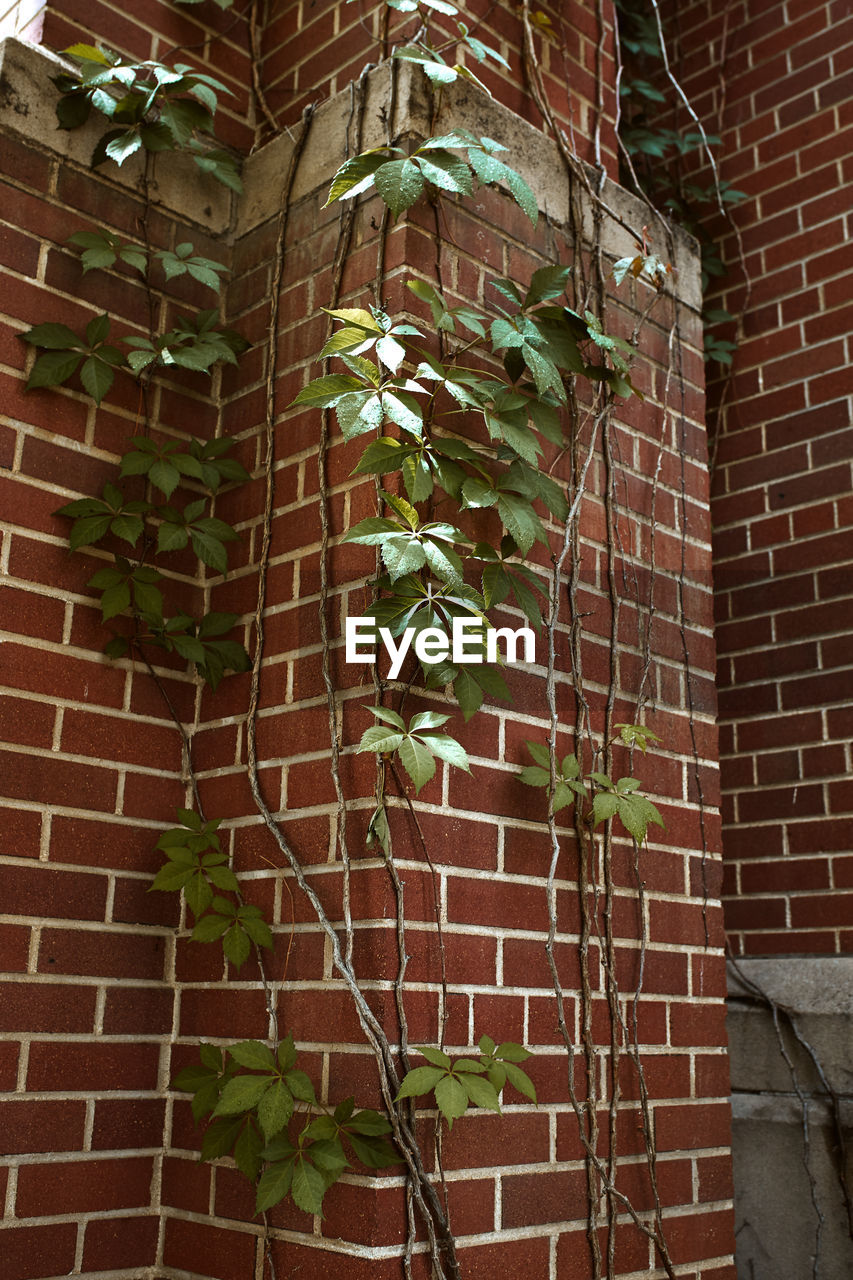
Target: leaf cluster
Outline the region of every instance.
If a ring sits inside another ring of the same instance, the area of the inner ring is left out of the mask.
[[[132,349],[126,354],[107,341],[112,323],[107,312],[90,321],[82,338],[64,323],[48,322],[34,326],[20,335],[22,340],[43,351],[35,360],[27,382],[27,390],[65,384],[79,369],[82,386],[98,406],[113,386],[116,369],[128,369],[137,376],[157,367],[179,367],[207,373],[218,362],[236,364],[238,356],[249,344],[235,331],[217,326],[217,311],[204,309],[193,316],[178,316],[173,329],[150,337],[125,335],[116,339]]]
[[[227,864],[227,855],[223,852],[217,831],[221,820],[203,821],[195,811],[179,809],[177,815],[181,825],[166,831],[155,846],[165,853],[166,858],[148,891],[181,892],[195,919],[191,939],[201,942],[221,941],[225,956],[238,970],[249,956],[252,944],[270,949],[273,944],[272,935],[259,907],[244,903],[237,877]]]
[[[507,1082],[524,1096],[536,1104],[536,1091],[530,1077],[517,1065],[532,1056],[527,1049],[511,1041],[498,1045],[485,1034],[479,1041],[480,1056],[476,1058],[468,1057],[451,1058],[441,1050],[425,1046],[418,1050],[430,1065],[413,1068],[406,1073],[396,1100],[433,1093],[437,1108],[452,1130],[453,1121],[464,1115],[470,1105],[501,1113],[500,1095]]]
[[[491,138],[476,135],[466,130],[456,130],[445,135],[429,138],[409,155],[400,147],[386,146],[369,150],[345,161],[334,176],[326,205],[342,198],[352,198],[374,187],[395,218],[411,206],[428,188],[457,195],[473,195],[476,185],[503,184],[534,226],[538,217],[538,205],[535,195],[521,175],[498,158],[497,154],[507,148]],[[440,65],[434,61],[415,59],[413,54],[404,50],[397,55],[420,61],[425,70]]]
[[[108,119],[111,126],[98,141],[91,160],[94,166],[110,159],[120,165],[131,156],[145,152],[182,151],[191,155],[197,165],[234,191],[242,191],[236,157],[216,145],[212,135],[219,94],[232,92],[220,81],[185,64],[170,66],[155,60],[129,62],[108,48],[78,43],[63,51],[77,69],[72,73],[64,72],[52,79],[61,95],[56,108],[60,128],[72,130],[86,123],[93,109]]]
[[[99,569],[87,584],[100,592],[101,617],[105,623],[129,610],[136,626],[134,641],[179,654],[184,660],[194,662],[200,675],[215,689],[226,670],[245,671],[251,663],[243,645],[226,637],[238,620],[236,614],[209,612],[197,621],[182,610],[167,618],[160,584],[164,578],[157,567],[144,561],[153,547],[158,555],[181,551],[190,545],[196,556],[216,573],[227,574],[227,544],[239,538],[230,524],[206,513],[210,498],[198,498],[179,509],[170,503],[131,499],[120,487],[107,482],[100,498],[81,498],[63,506],[55,513],[73,519],[69,540],[72,551],[116,538],[128,544],[138,557],[134,564],[126,555],[115,554],[113,564]],[[225,437],[202,443],[193,439],[186,446],[176,441],[155,442],[148,437],[134,437],[121,462],[119,479],[143,476],[169,500],[182,478],[197,481],[214,494],[222,483],[248,479],[242,464],[227,455],[232,442]],[[106,653],[113,658],[124,656],[130,648],[127,638],[118,634],[107,644]]]
[[[631,777],[623,777],[614,782],[604,773],[592,771],[582,780],[579,762],[574,754],[569,754],[560,762],[554,758],[554,786],[551,812],[555,813],[571,804],[580,805],[579,819],[593,827],[616,816],[632,838],[640,845],[646,840],[649,823],[666,826],[657,808],[639,789],[641,782]],[[526,744],[536,764],[522,768],[520,778],[525,784],[551,791],[552,763],[549,746],[528,740]],[[638,746],[644,754],[648,742],[660,740],[650,730],[638,725],[619,725],[621,742],[628,747]]]
[[[96,230],[78,232],[69,237],[69,242],[82,250],[81,257],[84,274],[93,269],[113,267],[119,260],[146,275],[149,267],[149,254],[147,250],[131,242],[123,242],[119,236],[100,228]],[[159,250],[150,255],[161,264],[166,281],[187,274],[193,279],[220,293],[222,285],[221,275],[229,272],[223,263],[194,254],[194,245],[190,242],[183,242],[176,245],[174,250]]]
[[[578,376],[609,384],[615,394],[637,394],[627,370],[631,347],[606,332],[591,311],[581,316],[560,301],[569,275],[568,267],[550,266],[535,271],[525,291],[504,277],[491,282],[501,300],[494,320],[474,307],[450,306],[441,291],[421,279],[407,282],[412,293],[428,306],[437,331],[456,335],[463,328],[473,335],[462,348],[439,361],[419,340],[424,336],[413,324],[394,323],[379,309],[341,308],[328,311],[338,325],[320,354],[341,360],[347,371],[315,378],[297,395],[292,405],[334,411],[344,439],[379,432],[366,446],[353,473],[383,477],[399,472],[407,498],[382,492],[391,513],[366,519],[345,533],[344,540],[378,547],[385,572],[376,584],[385,593],[367,611],[394,635],[436,627],[451,628],[455,617],[485,617],[485,610],[511,599],[536,627],[543,623],[537,593],[545,594],[540,576],[522,562],[537,541],[547,546],[548,537],[537,506],[541,503],[558,521],[569,513],[565,490],[537,465],[547,446],[564,447],[561,415],[570,381]],[[428,687],[450,684],[467,720],[479,708],[485,694],[507,699],[509,689],[497,670],[421,660]],[[493,508],[505,531],[498,547],[475,541],[453,522],[421,519],[415,505],[432,500],[442,490],[463,512]],[[485,445],[458,438],[457,416],[479,416],[489,440]],[[463,363],[464,354],[475,348],[503,367],[502,375]],[[477,567],[481,591],[464,582],[466,563]]]
[[[369,727],[363,734],[357,752],[375,751],[387,757],[396,753],[418,791],[434,776],[436,769],[436,757],[470,773],[470,766],[466,751],[453,737],[437,731],[449,720],[450,716],[432,712],[415,713],[407,727],[400,715],[383,707],[366,707],[381,723]]]
[[[399,1163],[400,1158],[386,1136],[392,1131],[387,1119],[372,1109],[357,1110],[351,1096],[331,1110],[319,1104],[311,1078],[297,1066],[298,1056],[290,1034],[273,1049],[260,1041],[248,1040],[229,1046],[225,1052],[210,1044],[200,1045],[201,1063],[183,1069],[174,1078],[171,1088],[193,1094],[191,1105],[196,1122],[211,1115],[202,1143],[201,1159],[212,1160],[232,1154],[239,1169],[251,1181],[257,1183],[256,1212],[261,1213],[290,1196],[296,1206],[305,1212],[321,1215],[324,1194],[351,1165],[350,1155],[372,1170]]]
[[[395,51],[393,56],[419,64],[432,84],[440,86],[452,83],[460,77],[475,83],[491,96],[488,89],[468,67],[458,61],[451,64],[446,55],[450,47],[461,47],[471,53],[477,62],[483,63],[492,60],[509,69],[509,64],[500,53],[472,35],[467,25],[460,21],[453,22],[458,36],[438,45],[434,43],[431,30],[431,18],[435,13],[456,18],[460,13],[459,8],[446,0],[387,0],[389,7],[403,13],[418,13],[421,21],[418,32],[409,44]]]

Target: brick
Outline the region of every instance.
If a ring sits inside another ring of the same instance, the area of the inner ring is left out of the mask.
[[[114,807],[117,781],[115,772],[108,768],[95,768],[62,759],[53,754],[20,756],[6,750],[0,757],[0,766],[3,772],[5,789],[9,797],[55,805],[74,805],[108,811]]]
[[[46,1152],[79,1150],[83,1143],[86,1105],[83,1100],[39,1100],[22,1098],[0,1103],[4,1137],[4,1147],[6,1154]]]
[[[90,1159],[54,1164],[33,1164],[22,1167],[19,1171],[16,1207],[19,1216],[34,1216],[48,1203],[56,1214],[139,1207],[150,1204],[153,1159],[145,1157],[118,1159],[112,1157],[105,1159]]]
[[[539,928],[547,932],[547,905],[544,890],[530,885],[479,879],[474,881],[451,876],[447,882],[448,920],[481,925],[498,926],[504,928]]]
[[[40,971],[48,973],[68,973],[119,978],[160,979],[163,974],[165,943],[162,936],[137,936],[119,932],[46,929],[42,933],[38,964]]]
[[[5,909],[9,914],[29,915],[47,918],[94,920],[103,920],[106,900],[106,878],[100,875],[48,869],[41,866],[7,864],[0,867],[0,881]]]
[[[157,1088],[159,1049],[155,1044],[85,1043],[64,1043],[35,1041],[31,1044],[26,1087],[32,1091],[102,1091],[119,1089],[137,1091]]]
[[[127,1216],[87,1222],[84,1243],[83,1265],[87,1270],[98,1271],[136,1268],[155,1264],[159,1223],[157,1216]]]
[[[507,1114],[501,1117],[470,1111],[453,1125],[453,1130],[445,1135],[443,1157],[447,1170],[548,1162],[547,1116],[538,1114]]]
[[[70,700],[97,703],[117,707],[121,705],[125,682],[125,673],[110,665],[107,660],[99,656],[89,661],[58,652],[6,642],[4,646],[4,674],[7,684],[19,690],[26,690],[53,699],[60,697]]]
[[[459,1252],[460,1267],[468,1280],[489,1280],[505,1266],[509,1274],[533,1276],[543,1274],[548,1267],[549,1251],[549,1239],[541,1237],[503,1241],[497,1244],[463,1248]]]
[[[163,1261],[167,1267],[174,1267],[192,1272],[203,1270],[214,1280],[230,1280],[235,1275],[248,1273],[254,1263],[255,1247],[255,1234],[247,1230],[229,1230],[205,1224],[166,1217]],[[288,1256],[292,1260],[292,1246],[288,1244]]]
[[[160,831],[143,828],[138,825],[105,820],[54,815],[52,819],[50,859],[56,863],[90,866],[95,862],[111,869],[143,870],[153,874],[159,867],[163,856],[154,849]]]
[[[502,1177],[502,1225],[508,1228],[526,1227],[535,1223],[558,1222],[583,1218],[586,1209],[587,1191],[585,1170],[533,1173]]]
[[[90,756],[96,759],[121,760],[142,765],[180,768],[180,742],[176,728],[143,723],[136,719],[134,734],[128,734],[126,720],[121,717],[92,713],[69,708],[64,715],[60,748],[70,754]]]
[[[50,641],[59,642],[62,638],[65,613],[64,601],[42,594],[5,584],[0,591],[0,616],[5,630],[13,631],[21,635],[31,636]]]
[[[77,1236],[77,1223],[63,1222],[28,1226],[11,1226],[3,1232],[4,1271],[7,1280],[32,1280],[39,1275],[67,1275],[73,1270]]]
[[[127,987],[111,987],[107,992],[103,1028],[106,1035],[161,1035],[169,1032],[172,1024],[172,1014],[175,997],[174,990],[158,987]]]
[[[147,1148],[159,1151],[163,1146],[166,1102],[163,1098],[122,1098],[96,1100],[92,1137],[92,1150],[137,1150]]]
[[[656,1144],[659,1151],[678,1150],[688,1147],[693,1150],[703,1147],[728,1147],[730,1140],[731,1112],[728,1100],[718,1103],[689,1104],[680,1106],[655,1106],[655,1132]]]
[[[677,1263],[685,1263],[708,1257],[716,1257],[732,1253],[734,1248],[734,1216],[732,1208],[698,1214],[673,1217],[668,1224],[667,1239],[672,1259]]]
[[[717,1045],[725,1042],[725,1005],[721,1000],[714,1004],[685,1004],[673,1003],[670,1007],[670,1036],[672,1045]]]

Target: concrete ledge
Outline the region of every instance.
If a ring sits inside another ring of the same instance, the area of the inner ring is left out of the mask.
[[[729,997],[728,1020],[732,1085],[734,1091],[793,1093],[791,1075],[781,1053],[777,1034],[768,1008],[756,1000],[738,974],[764,991],[770,998],[794,1012],[799,1030],[815,1051],[833,1088],[841,1095],[853,1095],[853,957],[794,957],[739,959],[737,968],[729,964]],[[818,1075],[807,1051],[799,1044],[782,1017],[779,1028],[803,1089],[820,1094],[822,1090]]]
[[[541,212],[558,224],[569,222],[572,192],[557,145],[542,132],[468,82],[461,80],[443,90],[439,115],[432,122],[432,103],[426,79],[416,65],[402,61],[392,68],[387,62],[367,73],[361,150],[384,145],[393,102],[392,137],[421,140],[432,132],[460,128],[494,139],[507,147],[506,160],[536,192]],[[242,236],[277,214],[296,134],[290,130],[246,159],[243,174],[245,193],[240,198],[200,170],[188,156],[167,154],[157,157],[150,189],[153,202],[198,224],[213,234]],[[97,116],[77,130],[60,130],[55,113],[57,91],[50,78],[69,68],[59,55],[14,38],[0,40],[0,135],[5,133],[87,169],[105,123]],[[317,107],[292,193],[293,201],[324,189],[347,156],[347,136],[351,135],[355,95],[349,88]],[[698,245],[684,230],[673,228],[679,300],[697,314],[702,311]],[[605,201],[629,224],[639,229],[650,220],[647,206],[609,179],[602,190]],[[133,157],[120,167],[109,161],[95,171],[100,180],[139,193],[143,170],[142,158]],[[605,216],[602,225],[602,248],[614,259],[634,252],[634,241],[623,228]],[[581,202],[587,231],[591,225],[590,200],[584,193]],[[397,79],[392,95],[392,73]]]
[[[572,195],[564,164],[554,141],[474,85],[461,79],[443,90],[439,115],[431,124],[431,103],[426,79],[418,66],[404,61],[392,69],[387,62],[368,73],[360,151],[385,145],[393,102],[392,138],[417,140],[458,128],[491,138],[508,148],[502,158],[526,180],[539,199],[540,212],[561,225],[569,221]],[[354,95],[347,89],[316,108],[290,197],[297,201],[328,187],[332,176],[348,156],[347,137],[352,134]],[[296,134],[283,134],[247,159],[244,171],[246,194],[238,208],[236,235],[243,235],[277,214]],[[694,239],[678,227],[673,229],[679,300],[698,314],[701,310],[699,249]],[[639,229],[651,219],[647,206],[612,181],[606,181],[602,197],[627,223]],[[630,234],[605,215],[602,226],[602,245],[613,259],[635,252]],[[587,233],[591,226],[590,198],[581,192]],[[396,74],[396,87],[392,95],[392,74]]]
[[[103,118],[95,115],[81,128],[68,131],[58,127],[55,104],[59,96],[51,78],[70,69],[64,59],[40,47],[12,38],[0,40],[0,131],[54,154],[60,159],[90,169],[93,149],[107,126]],[[232,222],[232,193],[215,179],[201,171],[190,157],[167,153],[157,157],[150,189],[152,201],[215,234],[226,233]],[[142,158],[133,157],[120,167],[111,161],[93,171],[100,179],[136,193],[140,192],[143,167]]]
[[[830,1280],[853,1275],[853,1248],[839,1175],[841,1156],[834,1118],[814,1062],[790,1030],[786,1016],[779,1017],[779,1033],[795,1072],[800,1099],[781,1048],[771,1012],[749,989],[750,982],[792,1013],[802,1035],[814,1049],[827,1080],[839,1096],[840,1121],[847,1151],[847,1184],[853,1188],[853,1044],[850,1033],[853,1007],[853,957],[794,957],[749,958],[729,966],[728,1026],[732,1083],[732,1119],[738,1276],[746,1280],[799,1280],[814,1275]]]

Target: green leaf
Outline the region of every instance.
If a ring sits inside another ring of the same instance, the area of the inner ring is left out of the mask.
[[[228,566],[226,550],[219,538],[197,527],[192,527],[190,533],[193,549],[200,560],[220,574],[226,574]]]
[[[150,481],[168,498],[172,495],[180,480],[180,474],[177,468],[168,460],[161,458],[151,464],[147,471]]]
[[[404,735],[393,731],[383,726],[372,726],[363,733],[357,752],[358,753],[370,751],[384,753],[390,753],[398,750],[404,740]]]
[[[160,869],[150,887],[150,891],[156,890],[163,891],[174,891],[182,889],[195,871],[194,865],[188,866],[184,863],[168,861]]]
[[[344,1152],[343,1145],[337,1136],[326,1139],[319,1139],[314,1141],[310,1148],[310,1155],[311,1159],[318,1169],[324,1174],[327,1188],[349,1166],[349,1162]]]
[[[538,219],[538,202],[530,187],[519,174],[494,156],[473,148],[469,152],[469,158],[472,166],[480,181],[486,184],[501,182],[508,187],[515,200],[535,226]]]
[[[532,1056],[530,1052],[521,1045],[515,1042],[503,1042],[495,1049],[495,1055],[503,1061],[516,1063],[525,1061]]]
[[[273,1080],[272,1076],[240,1075],[231,1078],[225,1085],[214,1113],[218,1117],[245,1113],[254,1109],[258,1104]]]
[[[134,129],[124,133],[110,141],[106,146],[106,155],[120,165],[128,158],[141,148],[143,144],[138,130]]]
[[[96,515],[83,517],[75,521],[69,536],[69,543],[71,550],[75,550],[82,546],[89,545],[98,541],[105,536],[111,526],[111,517],[109,512],[103,515]]]
[[[294,1167],[292,1159],[283,1162],[272,1164],[262,1174],[258,1184],[256,1203],[256,1213],[262,1213],[280,1202],[289,1193],[293,1177]]]
[[[221,1073],[223,1066],[223,1059],[222,1050],[216,1046],[208,1043],[201,1043],[199,1047],[199,1052],[202,1063],[211,1070]]]
[[[519,496],[502,491],[498,500],[498,510],[503,524],[516,543],[523,554],[527,553],[537,539],[543,540],[544,536],[541,525],[530,503]]]
[[[441,189],[456,193],[471,195],[473,188],[472,178],[469,167],[462,159],[448,151],[432,149],[427,153],[417,155],[417,163],[425,178]]]
[[[446,1074],[442,1068],[430,1066],[413,1068],[405,1076],[397,1096],[397,1100],[409,1097],[419,1096],[431,1092],[439,1082]]]
[[[60,98],[56,105],[56,111],[58,122],[58,127],[65,130],[71,130],[83,126],[87,121],[91,113],[92,104],[87,94],[76,92],[71,92]]]
[[[102,620],[106,622],[113,617],[117,616],[129,607],[131,596],[129,584],[124,580],[114,586],[108,587],[103,593],[101,600]]]
[[[535,1103],[537,1102],[537,1097],[535,1087],[527,1074],[511,1061],[504,1060],[504,1067],[509,1083],[520,1093]]]
[[[214,886],[222,890],[234,893],[239,893],[239,882],[231,869],[226,866],[215,866],[207,866],[207,873]],[[202,650],[199,658],[192,656],[190,660],[199,661],[204,661],[204,648],[197,642],[193,642]],[[180,651],[176,637],[175,645]]]
[[[213,899],[213,893],[203,873],[199,871],[184,885],[184,893],[188,904],[193,913],[197,917],[202,915],[210,905]]]
[[[422,173],[412,160],[388,161],[376,170],[374,178],[378,192],[388,206],[395,218],[417,200],[424,188],[424,179]]]
[[[363,384],[359,379],[345,375],[330,375],[312,380],[296,397],[290,405],[307,404],[317,407],[330,407],[336,404],[340,397],[348,392],[363,389]]]
[[[297,1059],[297,1054],[291,1033],[279,1044],[277,1051],[277,1057],[279,1065],[283,1071],[289,1071],[294,1065]]]
[[[364,153],[346,161],[335,174],[324,208],[339,198],[355,196],[372,185],[376,171],[387,163],[387,156],[384,150]]]
[[[463,665],[453,683],[454,695],[466,721],[480,708],[483,700],[483,690]]]
[[[292,1116],[294,1108],[293,1096],[284,1081],[279,1078],[263,1095],[257,1109],[258,1120],[265,1137],[269,1140],[283,1129]]]
[[[289,1069],[286,1074],[286,1081],[290,1090],[297,1100],[313,1105],[316,1103],[315,1090],[310,1078],[304,1071],[297,1069]]]
[[[452,1128],[453,1120],[464,1114],[467,1109],[469,1099],[466,1087],[461,1084],[459,1080],[450,1075],[444,1075],[435,1087],[436,1102],[441,1113],[448,1122],[448,1127]]]
[[[27,383],[27,390],[60,385],[74,374],[82,358],[80,352],[68,351],[50,351],[36,358]]]
[[[340,1107],[334,1113],[339,1123],[346,1123],[348,1133],[355,1132],[365,1136],[381,1136],[391,1132],[391,1126],[386,1116],[380,1114],[374,1110],[368,1109],[361,1110],[353,1115],[351,1106],[349,1116],[339,1115]],[[353,1099],[349,1099],[349,1103],[353,1104]]]
[[[470,773],[470,766],[467,751],[451,736],[430,734],[426,739],[429,750],[435,755],[456,767]]]
[[[648,825],[653,822],[662,827],[666,826],[656,806],[644,796],[636,795],[627,795],[619,798],[618,807],[618,815],[620,820],[634,840],[641,844],[646,838]]]
[[[32,345],[52,350],[65,350],[69,348],[75,348],[82,349],[83,344],[78,336],[67,326],[57,323],[45,323],[33,327],[25,333],[21,333],[20,337]]]
[[[263,1145],[263,1141],[260,1135],[252,1123],[247,1121],[238,1139],[234,1149],[234,1158],[238,1168],[252,1183],[257,1179],[261,1165],[261,1152]]]
[[[226,958],[233,964],[235,968],[239,969],[248,957],[251,949],[250,939],[239,922],[235,922],[223,937],[223,948]]]
[[[243,928],[250,940],[258,945],[269,949],[273,948],[273,939],[271,931],[266,922],[262,919],[246,916],[249,908],[241,907],[239,915]]]
[[[365,1137],[348,1131],[347,1136],[357,1158],[368,1168],[383,1168],[401,1163],[401,1157],[391,1144],[386,1139],[379,1137]]]
[[[602,791],[596,793],[593,799],[593,812],[595,824],[608,820],[615,816],[619,809],[620,800],[615,792]]]
[[[377,706],[365,706],[365,709],[371,712],[375,717],[383,722],[394,726],[405,732],[406,728],[405,723],[400,715],[388,708]]]
[[[500,1100],[494,1086],[486,1079],[479,1075],[466,1072],[463,1078],[463,1087],[471,1102],[480,1107],[500,1113]]]
[[[428,1046],[423,1046],[418,1050],[433,1066],[441,1068],[444,1072],[451,1069],[452,1063],[448,1055],[442,1051]]]
[[[378,429],[381,425],[383,417],[381,398],[377,391],[370,391],[355,392],[339,398],[335,404],[335,411],[338,422],[345,440],[350,440],[356,435]]]
[[[295,1161],[291,1191],[292,1198],[298,1207],[311,1214],[322,1215],[322,1201],[327,1185],[322,1173],[301,1154]]]
[[[233,1119],[221,1117],[213,1120],[205,1132],[202,1142],[201,1155],[202,1160],[212,1160],[230,1154],[239,1136],[244,1123],[243,1116]]]
[[[414,784],[417,793],[424,784],[432,778],[436,770],[435,759],[429,749],[416,739],[408,737],[403,740],[398,750],[401,761]]]
[[[271,1049],[260,1041],[245,1040],[233,1045],[228,1050],[231,1057],[241,1066],[249,1069],[265,1071],[276,1071],[276,1059]]]
[[[204,943],[210,943],[219,940],[229,925],[228,917],[217,914],[207,914],[201,916],[196,922],[191,935],[192,940]]]
[[[92,356],[84,361],[80,374],[82,384],[87,392],[95,401],[99,405],[112,386],[115,374],[112,367],[104,362],[96,356]]]

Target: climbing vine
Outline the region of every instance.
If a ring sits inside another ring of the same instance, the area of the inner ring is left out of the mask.
[[[536,50],[549,25],[525,3],[523,11],[527,80],[569,174],[576,215],[581,191],[592,212],[592,244],[584,244],[577,220],[571,262],[542,265],[524,282],[496,275],[484,304],[451,305],[440,279],[406,281],[425,319],[386,314],[378,288],[373,305],[340,306],[341,277],[358,197],[374,191],[384,204],[378,282],[383,283],[385,233],[420,199],[433,203],[471,197],[484,185],[504,189],[535,226],[538,198],[496,140],[457,128],[403,148],[397,139],[360,151],[365,77],[354,92],[355,143],[327,194],[343,210],[323,369],[292,401],[321,413],[320,479],[324,556],[329,544],[326,457],[331,413],[345,441],[368,437],[353,474],[375,479],[378,511],[345,530],[342,541],[377,548],[377,573],[366,615],[401,657],[385,681],[377,670],[372,717],[356,749],[377,756],[377,792],[367,840],[381,848],[397,900],[399,1053],[370,1008],[354,967],[335,689],[325,667],[344,874],[344,944],[261,791],[255,737],[272,506],[278,294],[285,260],[288,200],[313,116],[306,111],[284,184],[266,358],[267,493],[253,657],[233,635],[239,616],[213,612],[194,617],[180,602],[187,552],[216,574],[225,575],[236,530],[214,513],[218,494],[249,479],[226,438],[165,440],[146,409],[150,380],[175,367],[207,373],[238,362],[248,344],[220,322],[219,307],[177,316],[169,329],[113,336],[110,314],[99,315],[82,334],[47,322],[21,336],[37,350],[27,386],[58,386],[77,378],[99,406],[119,375],[137,379],[143,420],[103,493],[65,504],[71,549],[94,548],[105,563],[89,581],[114,632],[105,652],[150,664],[158,650],[178,656],[215,690],[226,672],[252,670],[247,772],[257,809],[317,916],[376,1059],[385,1114],[357,1108],[353,1096],[328,1107],[302,1068],[291,1036],[281,1034],[263,956],[274,938],[259,909],[247,902],[219,841],[220,821],[203,814],[192,766],[189,736],[179,721],[196,802],[157,843],[167,858],[151,888],[183,894],[197,942],[218,942],[236,970],[256,951],[270,1019],[270,1039],[200,1047],[200,1062],[177,1073],[172,1087],[191,1094],[195,1121],[207,1120],[201,1158],[229,1156],[254,1184],[260,1214],[288,1196],[305,1211],[321,1215],[323,1197],[355,1158],[371,1170],[403,1162],[438,1276],[460,1275],[448,1214],[425,1166],[411,1100],[431,1095],[448,1127],[472,1105],[499,1112],[505,1086],[536,1102],[524,1046],[480,1035],[478,1056],[450,1056],[444,1051],[445,982],[439,1047],[420,1047],[426,1065],[412,1064],[405,1010],[405,907],[392,844],[385,780],[402,766],[417,792],[435,775],[437,760],[466,771],[472,764],[441,712],[403,713],[419,667],[422,688],[450,691],[466,721],[489,699],[511,699],[498,646],[500,611],[508,603],[547,640],[548,742],[531,741],[521,780],[539,790],[553,852],[547,884],[549,931],[546,950],[567,1062],[566,1083],[586,1158],[589,1242],[595,1278],[612,1274],[616,1216],[623,1211],[652,1241],[672,1277],[655,1174],[656,1150],[637,1025],[646,939],[641,854],[650,826],[663,820],[638,779],[617,769],[617,752],[630,760],[660,739],[642,723],[650,639],[633,722],[615,722],[620,589],[617,583],[615,447],[611,423],[617,399],[643,398],[632,372],[642,320],[672,283],[672,264],[607,204],[571,146],[549,110]],[[74,129],[98,112],[110,123],[92,155],[94,165],[142,155],[146,174],[161,152],[182,151],[231,190],[241,191],[237,163],[212,134],[221,83],[181,63],[129,62],[101,47],[77,45],[66,51],[77,70],[57,77],[59,124]],[[611,664],[603,727],[596,732],[585,686],[579,585],[581,507],[597,450],[604,467]],[[393,61],[418,65],[434,95],[459,78],[481,83],[462,57],[507,65],[446,0],[387,0],[414,28],[393,48]],[[141,274],[149,297],[183,275],[220,294],[227,269],[186,242],[158,252],[97,227],[71,237],[86,271],[124,265]],[[581,915],[580,1046],[568,1024],[554,947],[559,927],[555,878],[568,843],[556,814],[572,814]],[[617,1185],[621,1054],[627,1054],[638,1081],[646,1157],[655,1200],[650,1223]],[[638,973],[630,1006],[617,984],[614,925],[613,820],[618,819],[632,849],[641,932]],[[573,751],[558,757],[557,636],[567,632],[575,716]],[[608,281],[649,290],[648,304],[630,340],[609,329]],[[605,1082],[592,1026],[591,949],[600,950],[610,1026]],[[606,269],[599,231],[608,216],[626,233],[628,254]],[[399,787],[429,868],[433,863],[411,799]],[[607,1156],[600,1155],[599,1110],[607,1108]],[[458,629],[466,636],[461,655],[440,640]],[[398,681],[411,642],[418,667]],[[411,1219],[404,1263],[408,1275],[416,1229]],[[498,524],[499,534],[483,539],[484,512]],[[435,30],[435,17],[451,20],[452,34]],[[321,606],[324,627],[329,585],[324,575]],[[194,495],[180,506],[172,501],[182,489]]]

